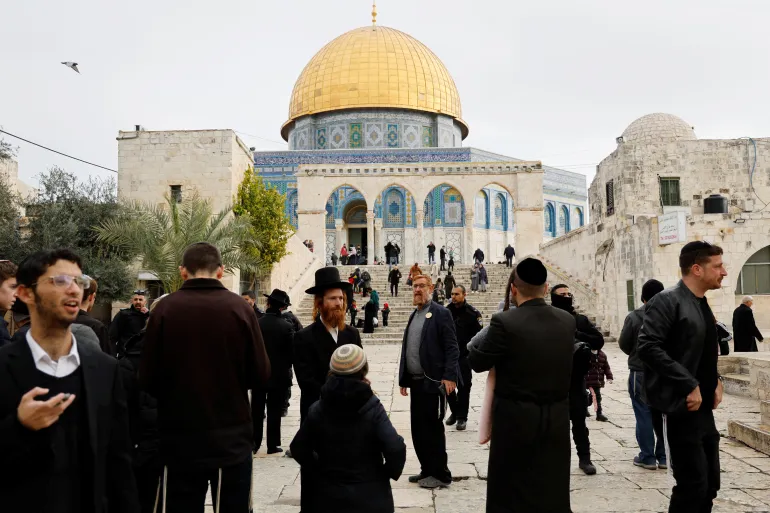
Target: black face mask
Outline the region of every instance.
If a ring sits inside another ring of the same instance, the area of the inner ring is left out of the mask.
[[[551,302],[554,307],[567,311],[572,311],[573,307],[573,297],[569,296],[564,296],[553,294],[551,298]]]

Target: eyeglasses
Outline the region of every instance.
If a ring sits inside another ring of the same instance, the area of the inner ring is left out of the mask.
[[[58,288],[67,288],[71,286],[73,282],[80,288],[84,290],[90,287],[91,282],[91,278],[86,275],[79,276],[63,275],[59,275],[51,277],[46,277],[45,280],[54,284]],[[39,281],[32,284],[31,286],[39,285]]]
[[[411,287],[413,287],[413,289],[427,289],[429,285],[425,284],[415,284]]]

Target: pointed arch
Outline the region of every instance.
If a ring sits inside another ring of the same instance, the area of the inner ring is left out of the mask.
[[[544,213],[544,231],[548,236],[552,237],[556,237],[555,209],[553,203],[549,202],[545,204]]]

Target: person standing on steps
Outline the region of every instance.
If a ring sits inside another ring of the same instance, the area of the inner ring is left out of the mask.
[[[146,325],[149,315],[149,311],[146,306],[146,290],[139,289],[134,291],[131,301],[131,306],[126,309],[121,309],[112,320],[109,329],[109,334],[110,344],[118,349],[122,348],[128,340],[139,333]]]
[[[757,328],[752,309],[754,301],[753,297],[749,296],[743,296],[741,304],[734,310],[732,322],[735,352],[757,352],[758,349],[756,340],[763,341],[763,337],[759,329]]]
[[[479,274],[479,268],[478,264],[474,264],[470,271],[471,287],[471,293],[475,293],[478,292]]]
[[[450,270],[444,280],[445,298],[451,301],[452,290],[455,288],[456,284],[454,277]]]
[[[506,260],[506,266],[510,268],[511,267],[512,267],[513,258],[515,257],[515,251],[513,247],[509,244],[508,244],[504,251],[504,256]]]
[[[436,263],[435,262],[435,252],[436,248],[434,243],[431,241],[427,247],[428,251],[428,264]]]
[[[538,259],[526,258],[517,265],[511,274],[505,304],[516,307],[493,315],[486,336],[475,337],[469,353],[469,362],[475,372],[483,372],[495,368],[496,378],[488,470],[486,511],[490,513],[507,512],[535,512],[570,513],[570,480],[569,401],[575,322],[575,317],[548,305],[543,298],[547,290],[547,269]]]
[[[576,326],[575,338],[579,345],[584,343],[585,351],[578,347],[573,358],[573,364],[570,393],[570,419],[572,423],[572,431],[581,470],[588,475],[596,475],[596,469],[591,461],[589,431],[586,425],[586,408],[588,404],[585,376],[590,366],[590,351],[602,349],[604,342],[604,337],[596,328],[585,315],[580,314],[575,311],[573,305],[573,297],[568,286],[561,284],[553,287],[551,294],[551,305],[569,313],[575,318]]]
[[[486,292],[488,282],[488,278],[487,271],[483,264],[479,264],[479,271],[478,269],[479,277],[479,288],[481,292]]]
[[[638,354],[645,368],[645,390],[651,407],[662,412],[667,444],[668,461],[676,481],[671,494],[669,513],[689,512],[694,513],[710,512],[720,486],[719,433],[715,425],[713,410],[722,402],[723,384],[717,369],[718,351],[717,329],[713,313],[705,296],[707,291],[719,289],[727,272],[723,264],[721,248],[704,241],[695,241],[684,245],[680,253],[679,262],[682,278],[676,286],[659,293],[647,304],[638,344]]]
[[[386,263],[388,264],[390,270],[392,265],[394,264],[394,260],[393,255],[395,249],[391,241],[387,241],[389,242],[384,246],[384,250],[386,259]]]
[[[450,254],[448,262],[448,272],[451,273],[454,269],[455,262],[452,254],[452,252],[450,249]]]
[[[642,298],[643,306],[629,313],[626,318],[619,337],[618,345],[623,352],[628,355],[629,378],[628,387],[636,422],[636,437],[640,452],[633,460],[634,465],[650,470],[667,469],[667,462],[663,432],[662,416],[660,412],[651,408],[647,403],[645,391],[644,366],[638,355],[638,337],[642,325],[647,304],[653,297],[664,290],[663,284],[659,280],[651,279],[642,286]]]
[[[475,263],[483,263],[484,261],[484,256],[485,256],[483,252],[480,248],[476,248],[478,249],[474,252],[473,256]]]
[[[395,264],[389,273],[388,277],[388,281],[390,285],[390,289],[391,297],[398,297],[398,288],[402,275],[396,264]]]
[[[346,244],[343,244],[340,251],[340,261],[343,266],[348,264],[348,252]]]
[[[443,421],[445,415],[446,397],[456,389],[459,378],[459,350],[451,313],[446,308],[431,302],[432,286],[430,277],[422,274],[415,277],[412,285],[414,310],[410,317],[403,339],[399,371],[400,394],[404,396],[410,395],[410,419],[413,445],[421,466],[421,473],[409,477],[409,482],[418,484],[424,488],[436,488],[449,486],[453,478],[449,470]]]
[[[439,254],[440,260],[440,271],[446,271],[446,253],[445,246],[441,246]]]
[[[452,413],[446,421],[446,425],[451,426],[457,424],[456,429],[461,432],[466,429],[469,411],[470,393],[472,386],[472,370],[469,362],[467,345],[470,341],[483,327],[483,316],[477,309],[466,301],[466,291],[464,286],[460,285],[452,289],[452,301],[448,306],[453,319],[460,352],[459,359],[460,374],[462,383],[454,393],[448,396],[448,403]]]
[[[358,263],[358,256],[357,249],[355,245],[351,245],[348,251],[348,265],[357,265]]]

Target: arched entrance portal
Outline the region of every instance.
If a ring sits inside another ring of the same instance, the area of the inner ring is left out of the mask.
[[[362,251],[367,245],[368,236],[366,215],[367,211],[366,204],[363,199],[350,201],[345,207],[343,213],[343,217],[344,223],[343,230],[346,230],[347,234],[348,245],[359,247]],[[359,261],[361,259],[359,254]]]

